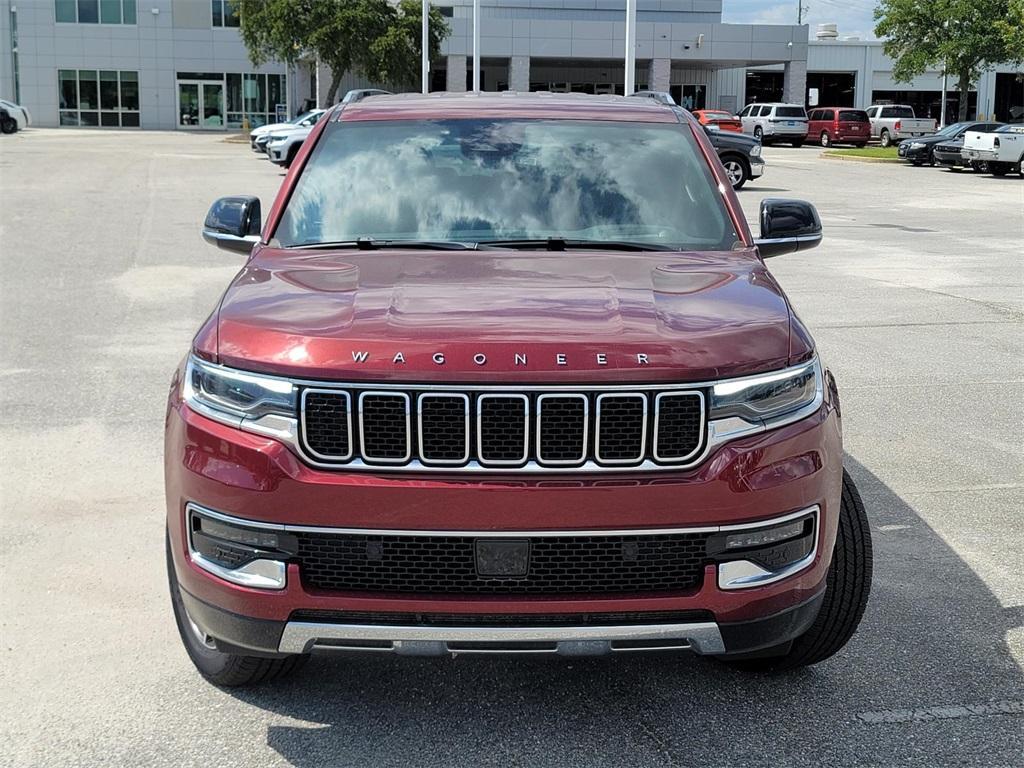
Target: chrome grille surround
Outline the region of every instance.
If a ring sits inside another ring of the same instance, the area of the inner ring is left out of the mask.
[[[707,398],[702,385],[534,385],[505,388],[491,385],[346,384],[328,385],[311,382],[297,384],[301,388],[298,439],[292,445],[307,462],[317,467],[341,470],[385,471],[522,472],[657,470],[685,469],[697,465],[707,454],[714,432],[707,420]],[[340,428],[351,436],[345,454],[331,455],[310,444],[310,435],[318,432],[308,417],[309,393],[340,395],[348,410]],[[687,444],[694,447],[684,455],[660,456],[657,450],[659,407],[663,397],[688,398],[699,410],[698,422],[688,421]],[[430,418],[424,419],[424,403],[437,405],[444,400],[459,402],[460,408],[449,405],[443,418],[460,418],[459,424],[434,422],[445,430],[448,450],[431,453]],[[615,446],[613,429],[624,435],[614,454],[601,456],[602,422],[605,428],[605,446]],[[466,436],[458,458],[453,458],[456,431]],[[383,402],[391,405],[384,422],[374,422]],[[638,446],[637,454],[623,457],[623,445]],[[496,419],[505,426],[488,430],[488,419]],[[387,437],[373,434],[383,426],[392,432]],[[399,409],[399,402],[405,423],[392,417]],[[379,445],[367,451],[367,437],[372,447],[377,436]],[[393,447],[386,452],[378,449],[380,444]],[[544,430],[561,423],[554,433]],[[566,422],[580,419],[578,426]],[[350,404],[357,403],[354,416]],[[402,452],[395,445],[406,446]]]

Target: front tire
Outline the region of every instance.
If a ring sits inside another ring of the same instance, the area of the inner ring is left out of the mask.
[[[823,131],[820,136],[820,143],[822,147],[827,148],[831,147],[832,143],[830,136],[827,131]]]
[[[217,649],[215,640],[204,634],[191,618],[186,610],[176,576],[169,538],[166,536],[166,557],[173,612],[181,640],[192,662],[203,677],[216,685],[224,687],[239,687],[277,679],[290,674],[302,667],[309,658],[305,655],[291,655],[280,658],[265,658],[226,653]]]
[[[761,142],[764,146],[763,130],[759,125],[754,128],[753,134],[754,138]]]
[[[728,155],[721,159],[727,176],[733,189],[737,190],[741,189],[750,177],[750,171],[744,160],[738,156],[732,155]]]
[[[765,653],[763,658],[745,659],[727,663],[749,671],[785,671],[821,662],[842,649],[855,632],[861,620],[869,597],[872,573],[872,545],[868,519],[859,493],[850,475],[844,470],[838,532],[831,564],[826,579],[826,590],[820,610],[814,622],[806,632],[794,640],[784,655],[770,656],[770,650]]]
[[[881,146],[886,148],[892,145],[891,135],[888,130],[882,130],[880,136],[880,142]]]
[[[0,131],[4,134],[14,134],[18,129],[17,122],[12,118],[5,116],[0,121]]]
[[[992,175],[1000,177],[1005,176],[1009,173],[1010,169],[1009,164],[1000,162],[998,163],[990,162],[988,165],[988,170]]]

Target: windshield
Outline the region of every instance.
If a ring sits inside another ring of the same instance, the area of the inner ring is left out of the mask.
[[[301,174],[274,236],[286,247],[361,240],[490,242],[556,239],[622,241],[695,250],[729,250],[739,239],[728,215],[717,184],[689,131],[679,124],[556,120],[447,119],[344,122],[329,125]]]
[[[964,122],[959,123],[955,123],[947,126],[937,132],[937,135],[943,136],[954,135],[975,125],[974,123]]]

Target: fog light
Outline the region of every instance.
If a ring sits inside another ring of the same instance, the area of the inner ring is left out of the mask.
[[[282,589],[286,583],[287,560],[297,553],[297,542],[294,536],[285,532],[245,525],[244,521],[234,522],[191,504],[188,507],[188,539],[190,557],[197,566],[225,580],[244,586],[265,589]]]
[[[759,530],[754,530],[728,535],[725,541],[725,549],[729,550],[764,546],[773,544],[800,535],[804,530],[806,519],[780,526]]]

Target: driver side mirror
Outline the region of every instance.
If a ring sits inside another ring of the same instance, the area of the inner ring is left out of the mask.
[[[261,222],[261,207],[259,198],[252,196],[233,196],[218,199],[211,207],[205,220],[202,232],[203,239],[209,243],[223,249],[248,255],[260,238]]]
[[[822,239],[822,227],[817,211],[811,203],[800,200],[770,198],[762,201],[760,208],[760,237],[754,241],[762,258],[767,258],[807,250],[818,246]]]

